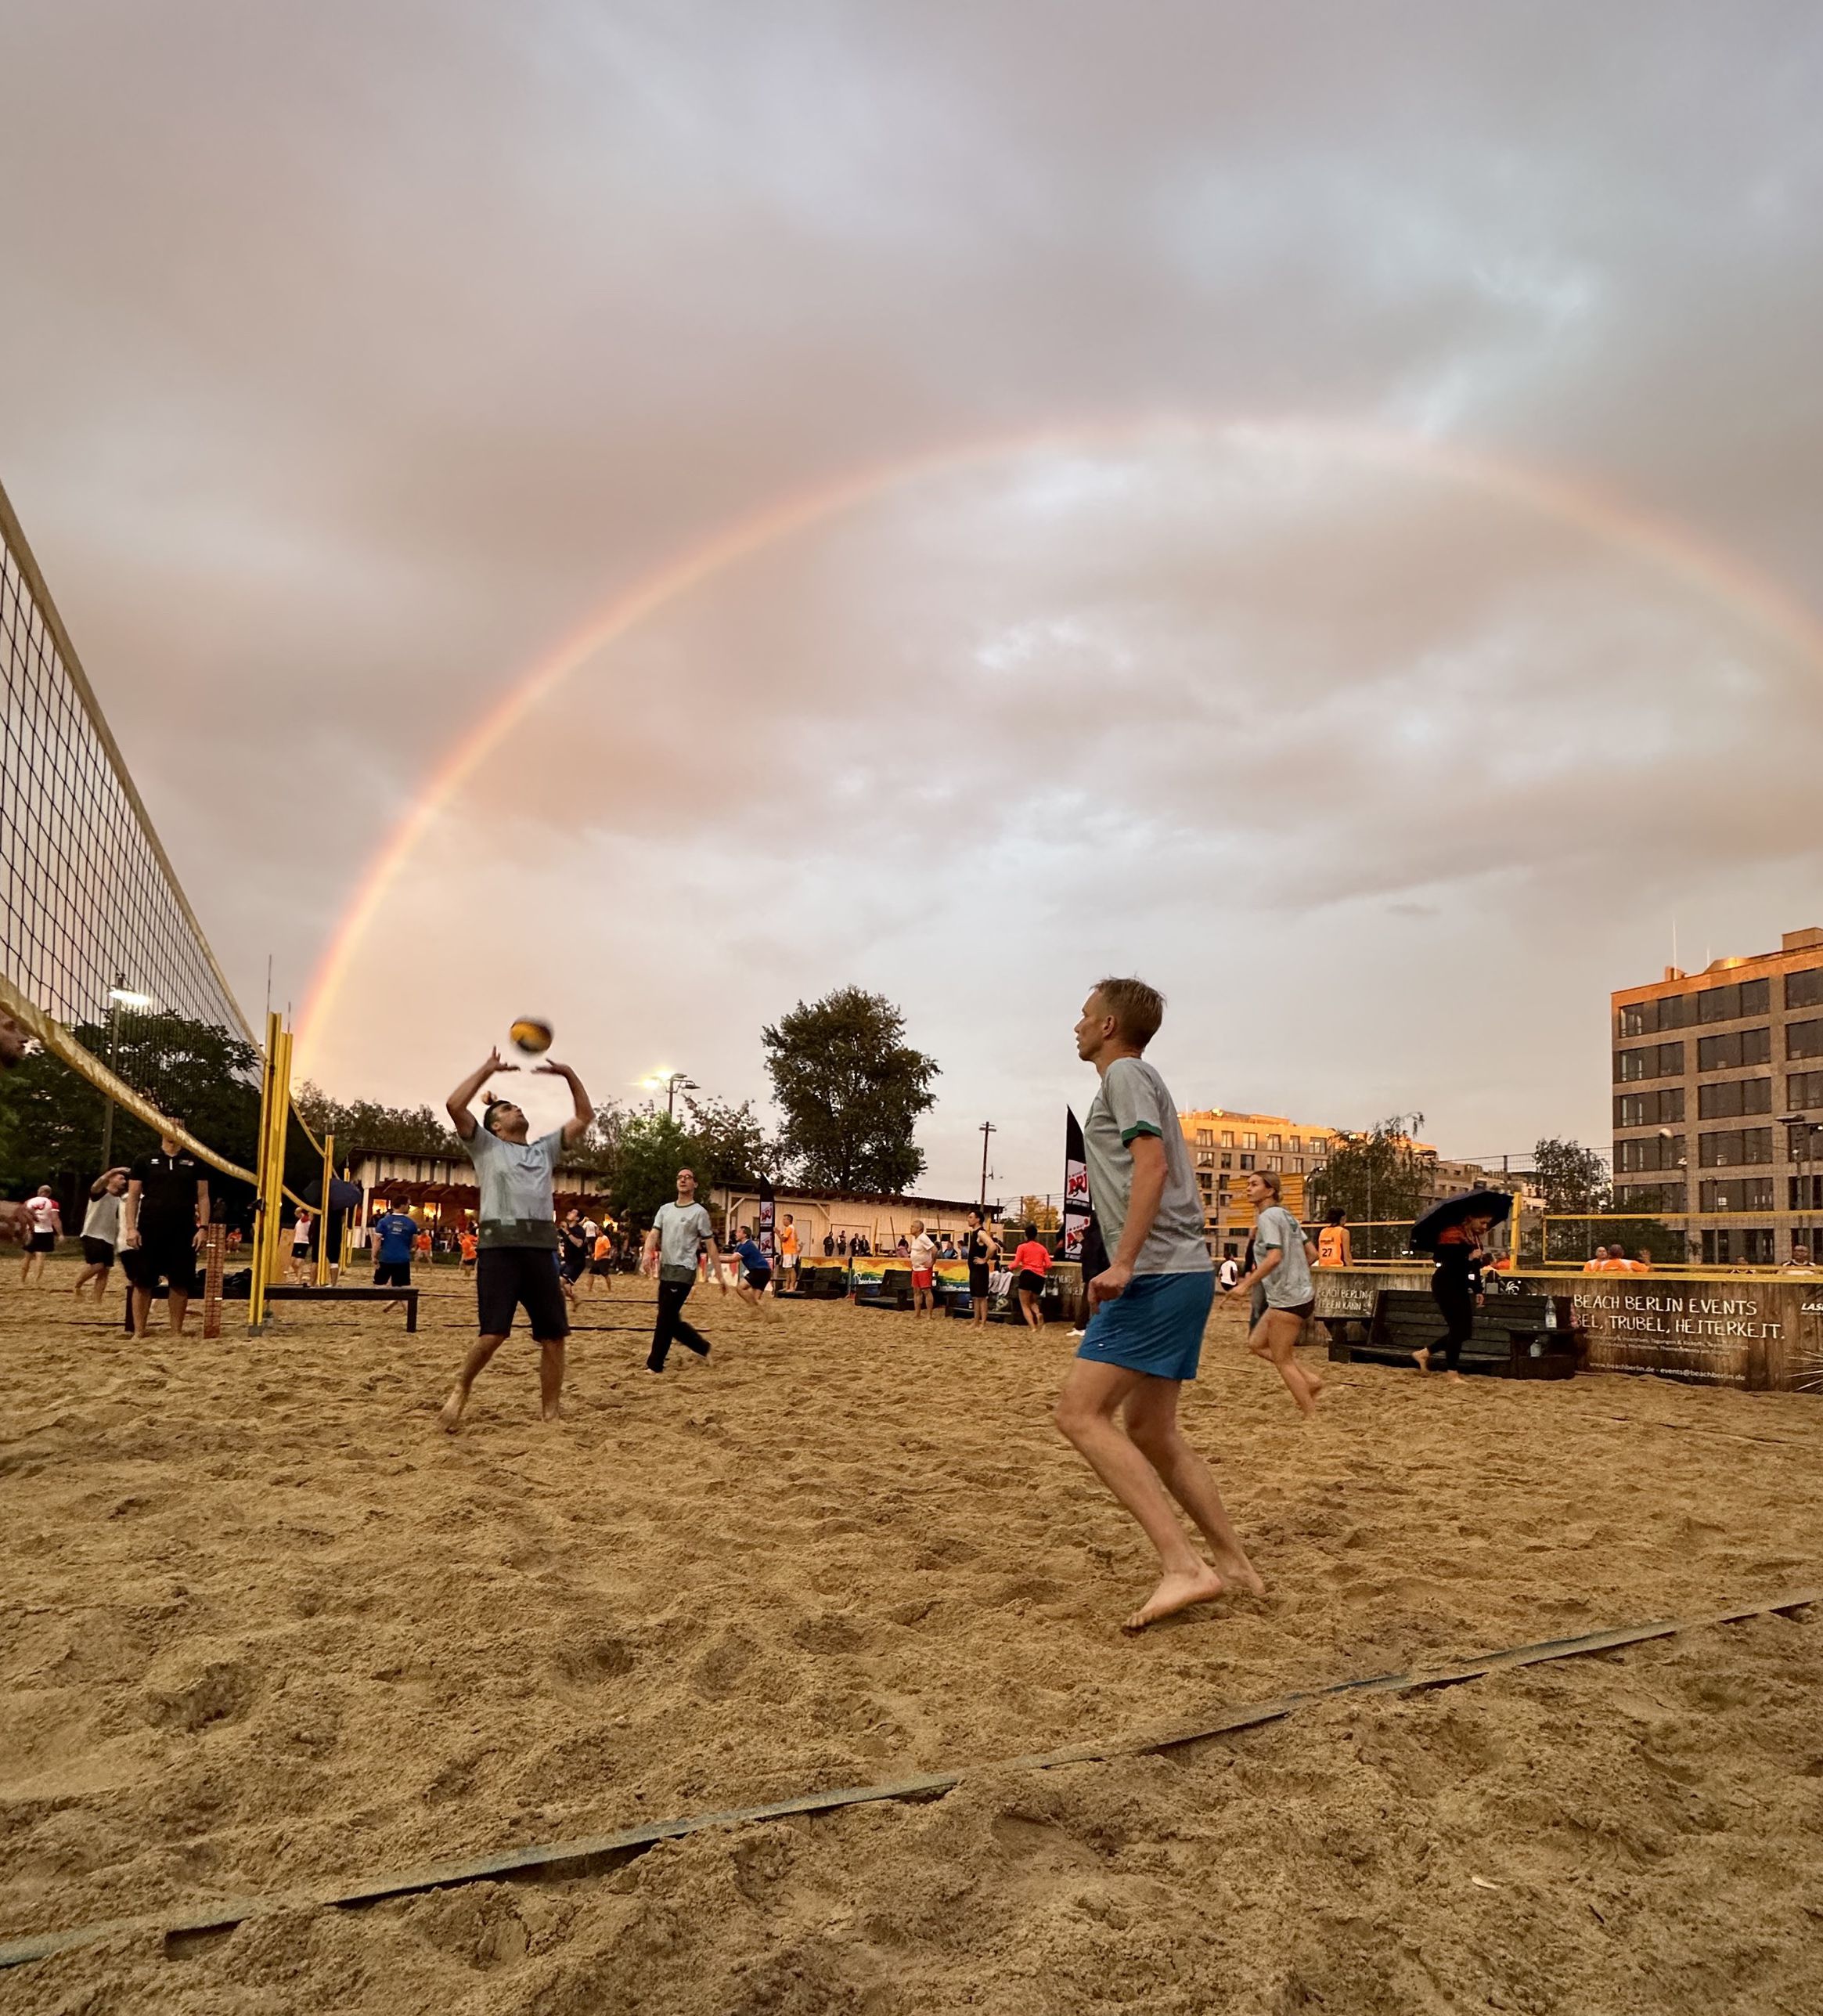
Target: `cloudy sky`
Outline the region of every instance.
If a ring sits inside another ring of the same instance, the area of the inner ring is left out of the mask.
[[[1606,991],[1734,951],[1823,918],[1823,16],[1795,5],[1140,5],[365,0],[303,5],[15,0],[0,34],[0,470],[190,895],[250,1013],[273,965],[317,1077],[341,1093],[434,1102],[518,1012],[542,1011],[600,1095],[667,1063],[728,1098],[765,1094],[758,1029],[798,1001],[852,980],[889,993],[942,1067],[927,1188],[968,1192],[991,1118],[996,1193],[1057,1188],[1060,1107],[1090,1093],[1068,1037],[1086,983],[1109,968],[1151,976],[1171,1002],[1155,1055],[1180,1098],[1350,1125],[1414,1107],[1449,1152],[1523,1151],[1540,1132],[1606,1138]],[[374,864],[466,744],[471,756],[378,885]],[[546,683],[484,747],[475,730],[539,668]]]

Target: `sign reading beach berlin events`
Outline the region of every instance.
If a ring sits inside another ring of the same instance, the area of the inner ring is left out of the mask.
[[[1066,1156],[1063,1204],[1060,1221],[1061,1239],[1058,1257],[1063,1260],[1080,1262],[1083,1257],[1083,1245],[1090,1220],[1091,1209],[1084,1143],[1080,1126],[1072,1109],[1066,1109]]]

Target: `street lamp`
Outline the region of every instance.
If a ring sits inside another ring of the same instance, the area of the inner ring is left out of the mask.
[[[153,1005],[150,997],[125,988],[124,974],[117,976],[115,984],[110,989],[108,1017],[110,1071],[117,1076],[118,1010],[123,1007],[141,1011]],[[115,1105],[110,1095],[104,1102],[104,1122],[101,1149],[102,1173],[105,1173],[110,1165]]]
[[[675,1097],[679,1091],[688,1092],[701,1089],[699,1084],[683,1071],[665,1071],[661,1069],[636,1082],[642,1089],[654,1091],[661,1087],[667,1091],[667,1119],[675,1119]]]

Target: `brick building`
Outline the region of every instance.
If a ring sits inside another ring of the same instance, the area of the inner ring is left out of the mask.
[[[1697,975],[1667,966],[1659,983],[1617,991],[1612,997],[1614,1182],[1616,1209],[1687,1212],[1691,1257],[1713,1265],[1783,1262],[1823,1220],[1823,929],[1785,932],[1778,952],[1716,960]]]

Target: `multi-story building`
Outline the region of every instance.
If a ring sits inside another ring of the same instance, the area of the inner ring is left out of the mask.
[[[1243,1252],[1256,1217],[1245,1195],[1245,1175],[1257,1168],[1280,1174],[1286,1206],[1301,1217],[1306,1213],[1306,1180],[1323,1167],[1340,1132],[1334,1128],[1296,1122],[1283,1116],[1210,1109],[1180,1113],[1179,1118],[1193,1158],[1206,1223],[1217,1257]]]
[[[1613,1174],[1616,1208],[1686,1213],[1691,1258],[1713,1265],[1788,1260],[1792,1244],[1810,1244],[1810,1228],[1823,1222],[1823,929],[1785,932],[1779,952],[1716,960],[1697,975],[1667,966],[1661,982],[1612,994]]]

